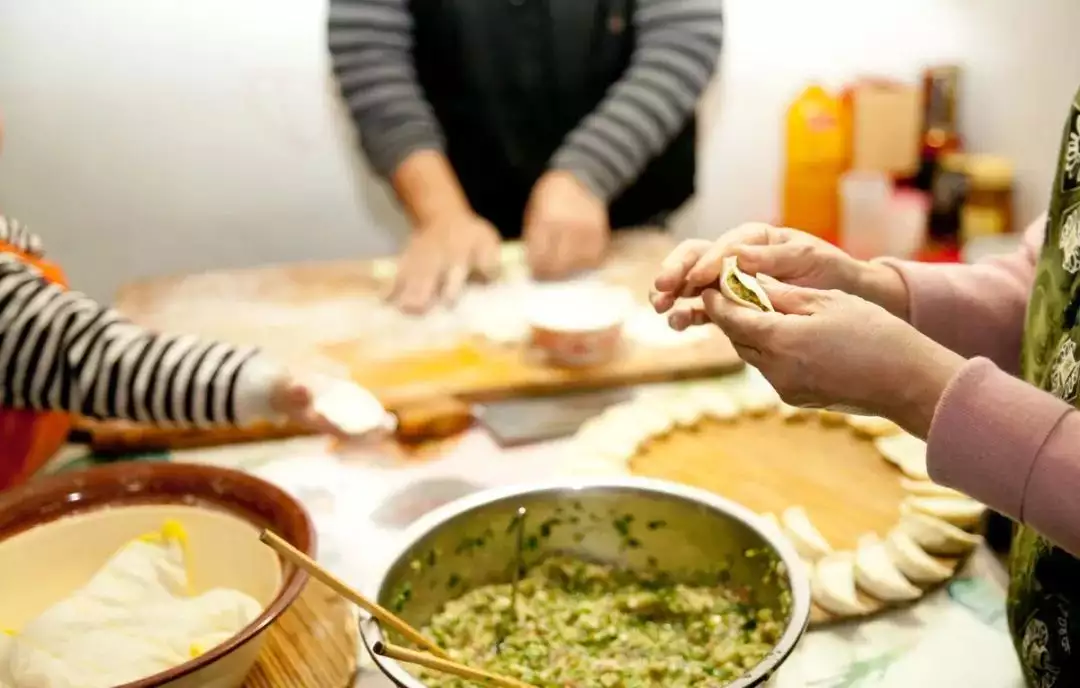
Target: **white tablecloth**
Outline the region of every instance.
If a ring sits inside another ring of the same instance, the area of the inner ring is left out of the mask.
[[[422,510],[472,489],[552,477],[552,468],[570,445],[565,440],[510,450],[500,449],[483,430],[473,430],[441,458],[407,463],[372,454],[343,459],[330,454],[326,440],[298,440],[174,454],[176,461],[188,459],[237,467],[264,476],[297,496],[313,513],[320,536],[320,560],[359,589],[369,589],[371,578],[394,549],[393,543],[410,508]],[[777,676],[776,686],[919,688],[978,686],[982,688],[1018,688],[1023,685],[1004,620],[1004,571],[989,551],[978,551],[961,577],[908,610],[891,613],[869,622],[810,632]],[[385,688],[391,684],[375,672],[366,659],[357,684],[361,688]]]

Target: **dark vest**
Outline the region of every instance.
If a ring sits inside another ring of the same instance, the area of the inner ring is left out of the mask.
[[[418,79],[446,135],[447,154],[474,209],[494,224],[505,238],[520,237],[522,218],[530,191],[569,132],[600,103],[610,86],[627,70],[634,49],[633,0],[411,0],[410,7],[414,21],[414,58]],[[692,194],[695,165],[696,123],[692,117],[662,155],[652,161],[635,182],[610,203],[611,225],[616,228],[655,223],[682,204]]]

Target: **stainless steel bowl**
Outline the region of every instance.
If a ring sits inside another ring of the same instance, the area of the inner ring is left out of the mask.
[[[529,564],[555,553],[566,553],[635,569],[664,570],[677,578],[728,564],[732,584],[748,588],[756,604],[772,607],[787,625],[775,649],[729,688],[763,686],[791,652],[807,628],[811,599],[808,573],[792,547],[762,527],[760,518],[750,510],[708,492],[660,480],[630,479],[566,480],[488,490],[449,503],[415,522],[404,534],[404,545],[369,591],[379,602],[418,628],[447,602],[475,586],[510,580],[515,554],[516,529],[508,529],[519,507],[527,507],[525,563]],[[400,688],[426,688],[399,663],[374,654],[377,667]],[[368,651],[384,638],[379,623],[370,618],[360,621],[361,636]],[[746,557],[747,550],[765,552],[765,556]]]

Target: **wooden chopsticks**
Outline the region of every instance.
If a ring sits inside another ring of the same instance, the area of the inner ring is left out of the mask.
[[[421,666],[469,680],[485,683],[503,688],[535,688],[529,685],[511,678],[472,668],[450,660],[446,652],[407,623],[380,605],[356,591],[287,542],[272,532],[264,529],[260,535],[260,541],[273,549],[284,558],[324,584],[418,646],[428,651],[421,652],[378,641],[373,648],[374,652],[388,658]]]
[[[327,586],[412,642],[439,658],[448,659],[448,655],[443,650],[404,621],[380,605],[356,591],[287,542],[269,530],[263,530],[259,539],[293,564],[304,570]]]
[[[428,654],[400,647],[380,641],[375,643],[372,649],[374,653],[398,661],[413,664],[475,682],[483,683],[501,688],[536,688],[518,680],[477,669],[445,659],[441,659]]]

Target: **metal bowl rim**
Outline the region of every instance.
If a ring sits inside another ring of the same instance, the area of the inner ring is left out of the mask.
[[[434,532],[446,522],[476,509],[519,496],[607,489],[655,493],[700,504],[734,518],[750,528],[771,547],[785,565],[791,590],[791,616],[786,629],[772,651],[757,666],[725,688],[748,688],[761,685],[787,659],[808,627],[811,608],[811,589],[807,568],[791,544],[763,524],[764,520],[750,509],[707,490],[658,479],[634,477],[611,477],[588,479],[555,479],[487,488],[451,501],[420,517],[406,528],[398,540],[402,543],[380,568],[378,580],[370,583],[367,592],[375,600],[389,573],[421,538]],[[362,613],[359,622],[359,632],[365,648],[381,672],[397,685],[406,688],[427,688],[422,683],[406,671],[399,663],[371,652],[374,645],[384,639],[378,621]]]

